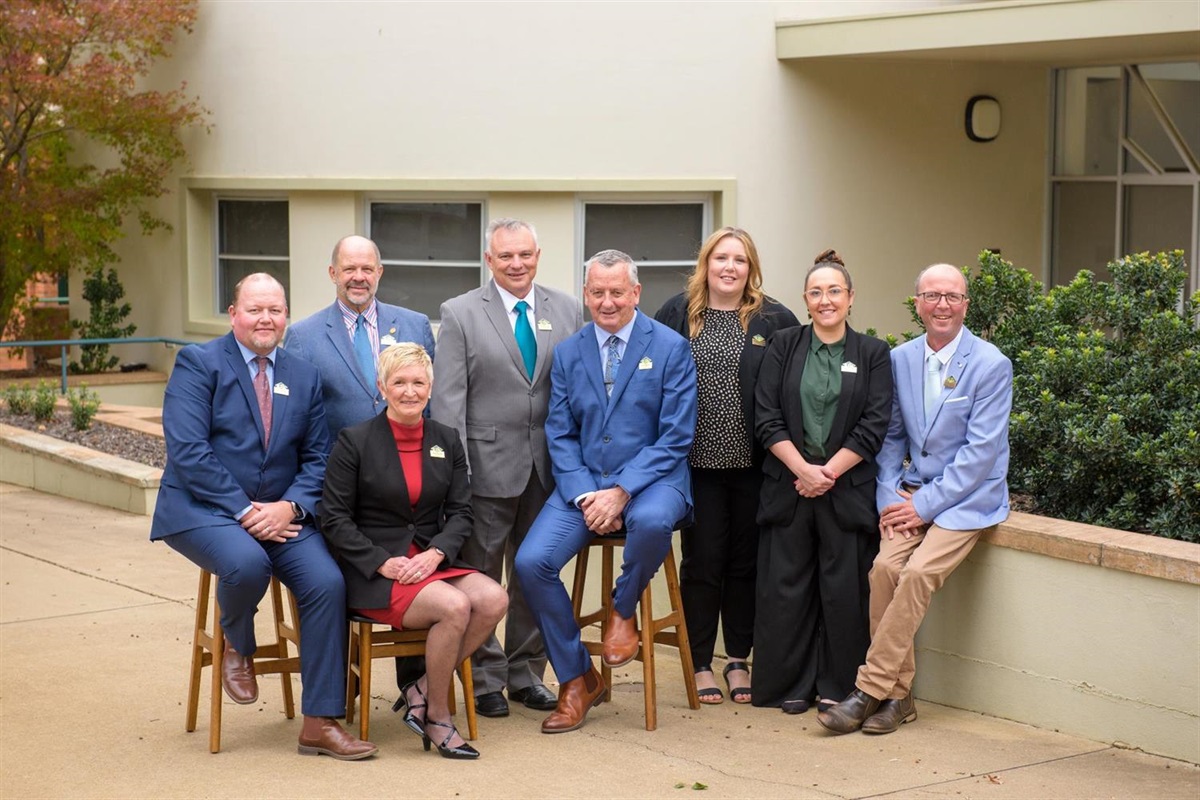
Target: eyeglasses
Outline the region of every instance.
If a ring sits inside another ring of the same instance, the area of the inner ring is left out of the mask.
[[[804,293],[810,302],[817,303],[824,297],[828,297],[830,300],[835,302],[841,299],[846,293],[845,287],[834,286],[824,290],[815,288],[808,290]]]
[[[943,297],[949,305],[954,306],[962,304],[967,298],[964,294],[953,292],[948,293],[932,292],[922,292],[915,296],[928,304],[933,305],[937,305]]]

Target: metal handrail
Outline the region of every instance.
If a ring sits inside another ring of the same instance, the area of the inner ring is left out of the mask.
[[[27,347],[36,347],[57,346],[61,347],[61,361],[62,365],[60,394],[66,395],[68,386],[68,349],[73,346],[108,344],[154,344],[161,343],[166,346],[184,346],[197,343],[192,341],[163,337],[129,337],[127,338],[67,339],[46,340],[0,341],[0,350],[15,349]]]

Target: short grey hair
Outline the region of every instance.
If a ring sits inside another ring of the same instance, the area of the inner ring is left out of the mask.
[[[524,221],[513,218],[499,218],[489,222],[485,231],[485,248],[490,250],[493,237],[497,231],[503,229],[511,232],[528,231],[534,240],[534,248],[538,249],[538,238],[537,233],[533,225]]]
[[[965,274],[962,269],[951,264],[947,263],[935,263],[924,268],[918,275],[914,284],[914,293],[919,293],[921,280],[929,271],[947,269],[952,270],[961,276],[963,284],[963,294],[968,295],[969,285]]]
[[[614,249],[607,249],[598,252],[588,259],[585,265],[584,283],[586,285],[591,269],[595,264],[608,269],[624,263],[627,267],[628,277],[634,286],[640,285],[638,277],[638,268],[632,257],[622,251]]]

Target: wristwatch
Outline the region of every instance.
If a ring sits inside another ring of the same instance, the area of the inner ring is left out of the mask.
[[[294,515],[293,521],[299,521],[305,517],[306,513],[302,507],[296,501],[289,501],[293,511]]]

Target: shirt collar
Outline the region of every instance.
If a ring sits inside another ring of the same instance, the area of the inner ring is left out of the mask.
[[[240,350],[244,363],[249,364],[260,355],[247,348],[239,341],[235,337],[235,342]],[[271,352],[266,355],[270,364],[273,366],[274,364],[278,348],[273,348]]]
[[[524,300],[528,305],[530,312],[535,311],[535,301],[534,297],[535,293],[532,286],[525,298],[518,298],[514,295],[502,287],[493,279],[493,284],[499,295],[505,307],[507,314],[511,315],[517,302]]]
[[[629,322],[615,333],[618,338],[624,344],[628,344],[634,325],[640,312],[635,309],[635,313]],[[599,347],[603,348],[612,334],[606,331],[597,325],[594,325],[594,330]]]
[[[336,302],[342,314],[344,322],[351,328],[356,323],[359,313],[347,306],[339,297]],[[362,313],[370,327],[375,327],[377,323],[377,300],[373,298],[371,302],[368,306]]]
[[[936,355],[943,368],[948,364],[955,354],[963,335],[964,328],[960,328],[959,332],[953,340],[945,346],[936,352],[929,346],[927,335],[924,343],[925,357],[926,362],[930,355]]]

